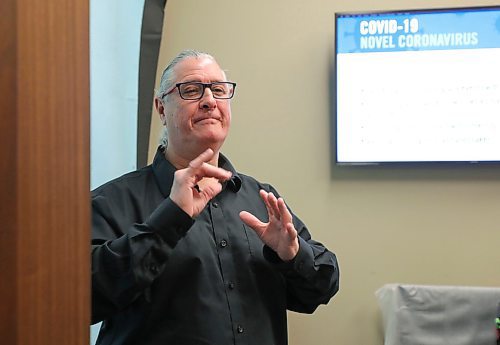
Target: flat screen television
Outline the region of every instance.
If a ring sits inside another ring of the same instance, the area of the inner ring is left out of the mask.
[[[336,163],[342,165],[364,165],[394,163],[433,163],[454,162],[465,163],[500,162],[500,6],[490,7],[412,10],[359,13],[335,13],[335,107]]]

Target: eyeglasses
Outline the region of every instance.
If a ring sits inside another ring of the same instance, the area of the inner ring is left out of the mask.
[[[179,93],[180,97],[185,100],[198,100],[202,98],[204,94],[206,88],[210,88],[211,91],[214,98],[219,99],[231,99],[234,95],[234,91],[237,83],[231,82],[214,82],[210,83],[194,82],[181,82],[183,83],[178,83],[171,89],[169,91],[162,94],[161,97],[162,98],[171,93],[177,88]]]

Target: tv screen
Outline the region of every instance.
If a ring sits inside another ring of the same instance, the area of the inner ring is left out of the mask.
[[[336,164],[362,165],[367,164],[434,162],[500,162],[500,6],[494,7],[412,10],[369,13],[336,13],[335,18],[335,96]]]

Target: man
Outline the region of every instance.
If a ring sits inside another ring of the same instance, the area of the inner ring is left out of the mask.
[[[321,304],[326,304],[338,290],[339,272],[335,255],[313,240],[304,224],[289,210],[274,188],[236,171],[220,150],[231,125],[230,99],[234,96],[235,84],[227,81],[225,74],[211,55],[194,51],[183,51],[164,70],[155,106],[166,129],[166,139],[158,151],[151,165],[107,183],[92,192],[92,281],[93,323],[103,321],[97,344],[123,344],[226,345],[232,344],[287,345],[286,309],[310,314]]]

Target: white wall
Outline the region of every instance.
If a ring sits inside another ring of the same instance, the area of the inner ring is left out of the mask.
[[[92,0],[90,4],[90,36],[91,130],[91,189],[103,183],[128,171],[135,170],[136,166],[136,146],[138,87],[138,75],[140,34],[144,1],[123,2],[118,0],[98,1]]]
[[[136,169],[137,108],[138,100],[138,76],[140,37],[144,0],[132,1],[106,0],[108,1],[90,0],[90,41],[91,147],[91,190],[107,181],[124,173]],[[91,344],[95,343],[100,324],[91,327]]]

